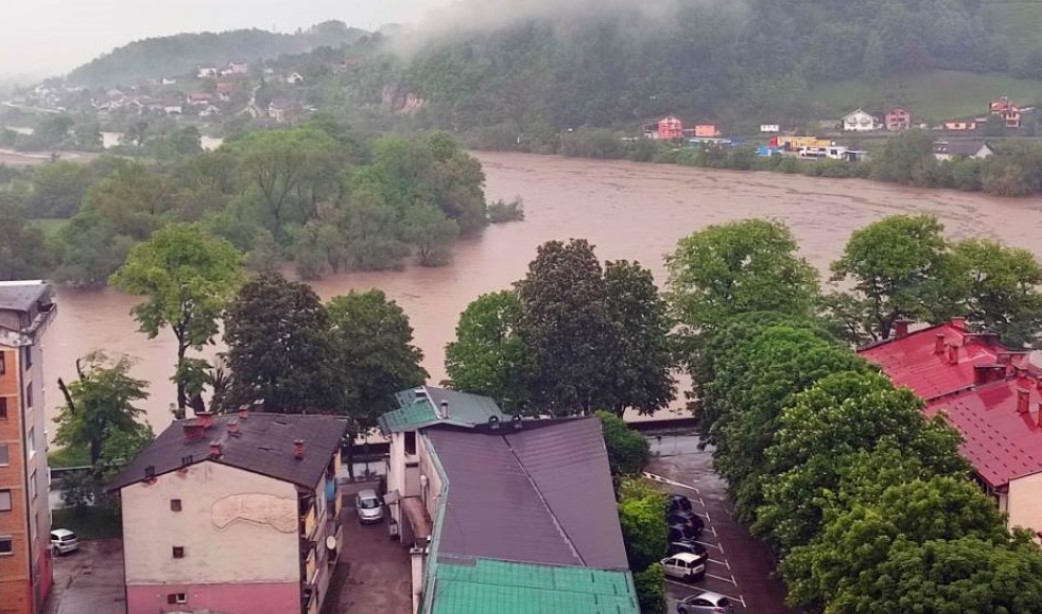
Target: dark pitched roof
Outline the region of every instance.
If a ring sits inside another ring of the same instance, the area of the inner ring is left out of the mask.
[[[46,281],[12,281],[10,282],[0,282],[0,310],[8,311],[27,312],[42,298],[52,291]]]
[[[399,408],[384,414],[377,420],[381,429],[386,433],[415,430],[441,422],[458,426],[468,427],[487,423],[490,417],[495,416],[504,421],[508,417],[501,411],[493,399],[488,397],[445,389],[424,386],[399,392],[394,397]],[[439,414],[442,402],[448,403],[448,416],[443,418]]]
[[[517,562],[623,570],[628,568],[600,422],[596,417],[561,421],[527,422],[521,431],[504,424],[502,433],[437,426],[424,430],[449,481],[437,552],[440,561],[480,558]]]
[[[205,461],[216,462],[260,474],[311,489],[319,482],[333,454],[337,452],[347,427],[346,418],[325,415],[296,415],[261,413],[250,413],[248,418],[241,419],[235,414],[215,416],[211,427],[200,437],[189,441],[184,434],[184,425],[196,423],[197,418],[176,421],[159,435],[106,489],[112,491],[146,479],[146,468],[151,467],[157,476],[187,465]],[[304,459],[298,460],[294,454],[294,440],[304,440]],[[211,441],[220,441],[222,455],[218,458],[210,458]],[[232,435],[228,430],[228,423],[237,422],[239,435]]]

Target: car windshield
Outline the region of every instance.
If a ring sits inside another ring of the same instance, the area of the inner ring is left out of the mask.
[[[726,607],[730,606],[730,601],[726,598],[722,598],[718,600],[717,605],[719,607]]]
[[[68,534],[61,537],[62,542],[63,541],[71,541],[76,539],[76,538],[75,534],[71,533]]]
[[[359,506],[363,509],[376,509],[379,505],[376,499],[367,498],[365,499],[359,499]]]

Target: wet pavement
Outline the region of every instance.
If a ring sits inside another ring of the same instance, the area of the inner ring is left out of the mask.
[[[45,614],[124,614],[126,609],[124,588],[122,542],[118,540],[92,540],[80,542],[79,551],[54,558],[54,585],[44,609]]]
[[[376,488],[376,482],[343,485],[344,542],[342,558],[336,574],[344,574],[346,565],[346,579],[339,588],[336,603],[331,612],[337,614],[412,614],[410,557],[407,549],[389,535],[386,521],[379,524],[361,525],[356,517],[354,493],[364,488]],[[388,513],[385,507],[385,520]]]
[[[707,524],[701,540],[709,552],[706,577],[690,584],[667,579],[668,612],[676,612],[679,599],[704,591],[710,591],[729,596],[734,603],[736,612],[763,614],[788,614],[794,611],[784,606],[785,589],[783,583],[774,576],[776,562],[770,549],[731,517],[731,504],[727,495],[726,483],[713,471],[711,449],[698,450],[698,437],[692,434],[658,436],[650,434],[654,457],[648,468],[649,477],[657,478],[668,492],[687,496],[692,502],[694,512],[702,516]]]

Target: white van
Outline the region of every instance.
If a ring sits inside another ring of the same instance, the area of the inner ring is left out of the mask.
[[[661,560],[660,562],[666,577],[678,579],[684,581],[693,581],[703,578],[706,572],[706,566],[707,556],[701,556],[687,552],[680,552]]]

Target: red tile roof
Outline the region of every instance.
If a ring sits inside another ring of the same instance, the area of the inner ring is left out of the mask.
[[[982,479],[994,488],[1002,488],[1013,478],[1042,470],[1042,428],[1039,424],[1042,379],[1023,353],[1013,353],[998,343],[993,336],[969,333],[960,320],[922,329],[860,350],[859,354],[882,367],[895,385],[908,387],[927,401],[926,416],[932,416],[942,412],[963,437],[960,453],[971,463]],[[999,380],[975,384],[975,367],[995,366]],[[1028,413],[1018,412],[1018,387],[1027,390],[1029,395]]]

